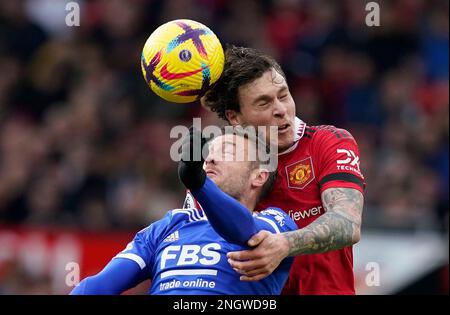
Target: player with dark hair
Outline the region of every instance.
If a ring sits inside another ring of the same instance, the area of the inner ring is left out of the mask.
[[[212,140],[206,160],[193,161],[194,143],[203,143],[200,132],[191,128],[189,135],[183,141],[181,161],[178,170],[180,179],[196,199],[201,202],[202,208],[186,208],[169,211],[165,217],[137,233],[134,239],[124,250],[114,257],[99,274],[84,279],[70,294],[119,294],[147,279],[152,279],[149,294],[203,295],[208,294],[252,294],[269,295],[280,294],[288,276],[293,259],[287,259],[268,277],[255,283],[239,281],[239,274],[227,263],[226,252],[246,249],[248,239],[259,231],[264,230],[274,233],[296,230],[295,224],[281,209],[269,208],[259,213],[253,213],[253,209],[263,193],[269,191],[277,172],[271,173],[263,167],[260,160],[253,161],[245,157],[261,155],[248,152],[262,150],[257,137],[253,137],[235,130],[230,134],[219,136]],[[244,150],[244,160],[236,159],[237,148]]]
[[[279,65],[274,59],[251,48],[229,46],[225,53],[225,64],[222,76],[209,92],[202,99],[202,105],[215,112],[233,126],[275,126],[278,130],[278,178],[271,193],[257,205],[257,211],[274,205],[286,211],[297,223],[298,230],[276,235],[261,231],[249,241],[249,245],[258,247],[251,250],[230,253],[231,265],[243,275],[240,279],[248,281],[257,281],[269,275],[285,257],[296,256],[284,294],[355,294],[354,282],[352,245],[360,241],[360,235],[365,183],[359,167],[359,151],[356,141],[348,131],[331,126],[309,126],[295,116],[296,106],[289,90],[284,73]]]

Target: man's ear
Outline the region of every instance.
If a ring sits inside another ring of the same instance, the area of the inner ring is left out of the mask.
[[[234,110],[226,110],[225,112],[225,116],[228,121],[232,126],[236,126],[241,124],[241,119],[240,121],[239,113]]]
[[[206,94],[200,98],[200,102],[201,106],[207,110],[207,111],[211,112],[211,109],[208,105],[207,107],[206,100]]]
[[[258,168],[254,170],[254,176],[252,176],[252,186],[257,187],[262,187],[267,181],[269,177],[269,173],[267,170]]]

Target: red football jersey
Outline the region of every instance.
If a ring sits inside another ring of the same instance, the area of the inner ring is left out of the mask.
[[[359,167],[359,150],[356,142],[348,131],[331,126],[307,126],[297,118],[296,125],[297,130],[296,141],[293,147],[278,155],[278,177],[271,193],[262,201],[258,205],[256,210],[262,210],[270,206],[275,206],[284,210],[297,224],[299,228],[305,227],[325,213],[321,198],[321,193],[328,188],[353,188],[363,192],[365,185],[364,179]],[[343,249],[317,254],[309,254],[296,257],[287,283],[282,294],[355,294],[354,283],[352,245]]]

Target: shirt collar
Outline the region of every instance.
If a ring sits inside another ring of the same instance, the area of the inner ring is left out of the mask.
[[[296,131],[294,135],[294,144],[290,147],[284,151],[279,153],[278,155],[283,155],[293,151],[297,147],[299,140],[303,137],[306,126],[306,123],[301,120],[300,118],[296,117],[295,116],[294,129]]]

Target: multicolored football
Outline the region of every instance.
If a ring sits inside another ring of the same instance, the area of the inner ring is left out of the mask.
[[[181,19],[168,22],[160,26],[150,35],[143,48],[141,59],[141,67],[146,82],[157,95],[168,101],[178,103],[187,103],[195,101],[205,94],[211,85],[218,80],[222,73],[224,65],[224,54],[222,46],[216,35],[206,26],[193,20]]]

